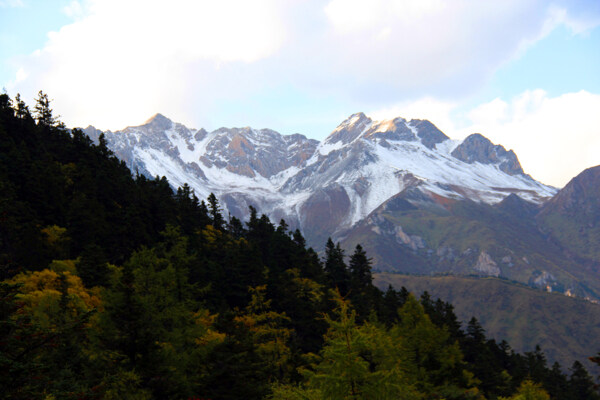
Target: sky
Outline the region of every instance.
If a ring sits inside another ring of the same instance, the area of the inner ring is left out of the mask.
[[[158,112],[191,128],[241,127],[270,128],[284,134],[300,133],[322,141],[346,117],[360,111],[377,120],[399,117],[428,119],[450,137],[459,140],[476,131],[516,153],[526,173],[543,183],[561,187],[584,169],[600,164],[600,0],[558,0],[554,1],[526,0],[479,1],[465,0],[169,0],[0,0],[0,86],[13,98],[18,92],[30,106],[41,89],[53,100],[53,109],[67,126],[117,130],[140,124]]]

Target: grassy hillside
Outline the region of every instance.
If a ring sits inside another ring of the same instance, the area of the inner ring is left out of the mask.
[[[383,290],[390,285],[398,289],[403,286],[418,295],[427,290],[431,296],[452,303],[459,320],[466,322],[473,316],[477,318],[490,336],[498,340],[507,340],[515,350],[521,352],[533,350],[537,343],[541,346],[550,361],[558,361],[565,367],[570,366],[575,359],[584,363],[589,370],[593,368],[586,358],[595,355],[600,349],[600,306],[581,299],[568,297],[558,293],[548,293],[511,282],[495,278],[486,278],[443,276],[429,277],[383,273],[375,275],[374,284]]]
[[[534,218],[535,210],[533,205],[513,196],[494,206],[470,201],[452,201],[442,206],[431,202],[420,202],[420,208],[398,207],[405,200],[400,196],[384,204],[343,237],[342,244],[347,250],[359,243],[373,256],[374,268],[381,271],[425,275],[440,273],[466,276],[474,274],[496,276],[541,288],[551,286],[554,291],[565,292],[569,290],[582,297],[600,298],[600,278],[598,273],[585,268],[566,253],[561,245],[538,229]]]

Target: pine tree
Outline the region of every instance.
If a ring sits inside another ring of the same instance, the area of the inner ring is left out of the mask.
[[[504,366],[498,362],[498,357],[496,357],[493,351],[496,347],[495,342],[486,340],[484,329],[476,318],[472,317],[468,323],[465,336],[460,338],[465,361],[470,365],[470,369],[481,382],[479,388],[488,396],[502,394],[511,393],[515,386],[506,389],[506,376],[503,374]]]
[[[30,120],[32,119],[31,114],[29,108],[21,98],[20,94],[18,92],[15,97],[16,107],[15,114],[18,119],[25,120]]]
[[[2,112],[2,114],[7,114],[11,116],[11,118],[14,114],[14,112],[12,102],[8,94],[4,91],[0,96],[0,112]]]
[[[384,295],[378,311],[378,319],[383,323],[389,328],[398,321],[398,310],[401,305],[399,302],[399,297],[392,285],[389,285]]]
[[[552,398],[559,399],[568,399],[568,394],[567,390],[568,386],[568,381],[566,375],[562,371],[561,367],[557,361],[552,366],[547,378],[543,384],[544,388],[548,391]]]
[[[568,398],[573,399],[580,399],[593,400],[600,399],[600,395],[595,390],[595,386],[592,378],[584,367],[579,361],[575,361],[570,368],[571,374],[569,381]]]
[[[50,101],[47,94],[40,90],[36,99],[36,104],[34,108],[36,120],[38,125],[52,127],[57,125],[57,119],[52,115],[53,111],[50,107]]]
[[[100,154],[105,157],[108,157],[113,155],[112,151],[108,148],[108,143],[105,136],[104,132],[101,132],[98,138],[99,145],[98,143],[98,149],[100,150]]]
[[[177,222],[185,235],[192,235],[198,230],[210,223],[208,211],[204,202],[200,203],[194,192],[186,182],[185,184],[177,189],[175,196],[177,211]]]
[[[360,245],[357,245],[354,253],[350,258],[349,266],[350,278],[350,299],[357,313],[359,321],[361,321],[368,317],[369,312],[374,311],[375,296],[377,290],[372,283],[371,264],[371,260],[367,258],[366,253]]]
[[[347,267],[344,261],[344,253],[339,244],[335,245],[334,244],[330,237],[326,243],[324,271],[331,288],[337,288],[342,296],[346,296],[350,288],[350,282],[351,278]]]
[[[224,220],[221,213],[221,209],[218,201],[216,197],[212,192],[207,198],[208,202],[208,206],[212,224],[217,230],[223,230]]]
[[[287,235],[289,226],[283,218],[282,218],[279,223],[279,227],[278,225],[277,230],[278,233],[282,233]]]
[[[246,231],[242,222],[237,218],[233,216],[229,215],[229,222],[227,227],[227,231],[236,239],[239,239],[245,237],[247,232]]]
[[[351,278],[351,287],[361,292],[365,291],[372,286],[371,259],[367,259],[366,253],[360,245],[356,246],[354,254],[350,258],[349,266]]]
[[[433,324],[421,305],[413,296],[409,295],[406,302],[399,311],[400,322],[389,331],[397,347],[395,356],[406,371],[411,381],[415,382],[418,389],[426,394],[430,398],[461,398],[467,393],[471,396],[477,398],[479,392],[473,387],[474,383],[471,375],[464,370],[465,366],[458,343],[449,343],[449,335],[446,329],[440,328]],[[471,391],[465,389],[471,387]]]

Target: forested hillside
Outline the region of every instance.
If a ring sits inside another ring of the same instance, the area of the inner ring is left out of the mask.
[[[476,319],[462,329],[450,304],[424,296],[417,298],[404,289],[381,291],[373,287],[369,257],[359,245],[348,258],[338,244],[328,240],[324,260],[305,244],[301,231],[290,231],[283,220],[276,225],[252,208],[248,222],[222,215],[217,197],[211,195],[203,202],[186,185],[173,192],[166,179],[135,175],[108,150],[102,135],[97,146],[79,130],[68,130],[54,118],[47,96],[41,92],[32,113],[20,99],[0,94],[0,394],[7,399],[482,399],[512,398],[597,399],[593,379],[579,362],[574,363],[566,375],[557,363],[549,367],[540,348],[520,355],[512,351],[508,343],[489,340]]]
[[[543,349],[549,361],[559,361],[562,365],[569,366],[576,360],[580,360],[591,371],[596,370],[595,365],[587,361],[590,351],[597,346],[600,335],[600,305],[579,298],[566,296],[560,293],[537,290],[515,282],[492,277],[465,277],[448,275],[432,276],[423,276],[379,273],[374,275],[374,284],[380,288],[386,288],[390,285],[396,288],[406,287],[412,293],[421,293],[425,291],[434,298],[438,297],[451,303],[459,320],[466,321],[475,316],[490,336],[498,340],[507,340],[516,351],[527,351],[539,344]]]

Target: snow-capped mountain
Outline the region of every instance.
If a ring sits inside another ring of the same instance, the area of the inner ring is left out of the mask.
[[[300,228],[312,244],[321,245],[322,237],[333,236],[352,227],[389,199],[406,190],[415,189],[425,197],[410,200],[416,202],[439,198],[472,200],[492,204],[497,203],[512,193],[537,204],[553,195],[557,189],[539,183],[524,173],[514,153],[494,144],[480,134],[474,134],[461,141],[452,140],[428,121],[397,119],[375,122],[362,113],[357,113],[345,120],[321,143],[299,134],[285,136],[269,129],[221,128],[209,133],[203,129],[190,129],[159,114],[155,115],[143,125],[105,134],[109,147],[135,171],[151,176],[166,176],[175,187],[189,183],[199,198],[205,198],[212,191],[221,199],[227,212],[244,219],[250,204],[276,221],[283,217],[291,226]],[[93,140],[101,133],[91,126],[84,130]]]

